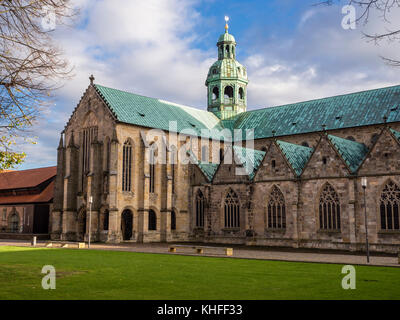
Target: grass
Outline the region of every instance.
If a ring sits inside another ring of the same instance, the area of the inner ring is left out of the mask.
[[[341,286],[342,279],[345,275],[341,273],[342,265],[253,260],[199,257],[111,251],[12,247],[0,246],[0,299],[144,299],[148,300],[159,299],[215,299],[219,300],[238,299],[400,299],[400,268],[356,266],[356,290],[344,290]],[[53,265],[57,271],[56,290],[44,290],[41,286],[42,277],[41,270],[44,265]]]

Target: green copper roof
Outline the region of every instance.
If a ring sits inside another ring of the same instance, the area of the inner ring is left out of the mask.
[[[297,176],[300,176],[314,149],[298,145],[278,140],[276,142],[277,144],[295,172]]]
[[[397,131],[393,129],[390,129],[390,130],[395,137],[400,141],[400,132]]]
[[[225,58],[225,59],[218,60],[210,67],[208,75],[206,82],[206,86],[210,82],[217,80],[224,79],[231,79],[233,78],[241,80],[246,83],[248,83],[247,72],[244,66],[234,59],[229,59]]]
[[[227,32],[226,31],[223,35],[222,33],[218,40],[218,44],[220,42],[235,42],[235,40],[234,36],[230,34]]]
[[[214,131],[223,129],[225,124],[232,131],[236,129],[242,129],[244,134],[246,129],[254,129],[255,139],[273,137],[272,131],[275,131],[275,136],[281,136],[321,131],[324,123],[326,130],[363,126],[383,123],[385,115],[388,122],[400,121],[400,86],[396,86],[360,92],[276,107],[244,112],[229,121],[222,122],[212,113],[158,99],[146,97],[94,84],[95,89],[101,96],[119,121],[126,123],[165,130],[169,130],[169,121],[177,121],[177,132],[189,129],[199,136],[210,136],[201,132],[202,129]],[[213,131],[211,137],[215,139],[221,139],[220,135]]]
[[[350,169],[352,173],[356,172],[358,168],[368,152],[368,148],[363,144],[331,135],[328,135],[328,138],[336,148],[339,153]]]
[[[107,104],[118,120],[125,123],[165,130],[169,130],[169,121],[177,121],[177,132],[187,129],[193,130],[198,136],[202,136],[201,129],[215,130],[219,130],[223,129],[219,119],[212,113],[194,108],[181,105],[158,99],[146,97],[115,89],[109,88],[97,84],[93,86]],[[220,139],[219,135],[214,133],[213,138]]]
[[[389,87],[309,101],[245,112],[236,116],[235,129],[255,129],[255,139],[273,137],[272,131],[275,131],[275,136],[281,136],[313,132],[322,131],[322,125],[326,125],[326,130],[330,130],[343,128],[365,126],[384,122],[383,117],[386,116],[388,122],[400,121],[400,86]]]
[[[235,155],[238,159],[239,163],[242,164],[249,177],[250,181],[254,178],[255,174],[263,159],[265,155],[265,152],[253,149],[247,148],[242,147],[234,145],[233,150]]]
[[[219,164],[217,163],[206,163],[199,161],[192,151],[190,150],[188,153],[192,161],[192,163],[196,164],[209,181],[210,182],[212,181],[215,174],[219,166]]]

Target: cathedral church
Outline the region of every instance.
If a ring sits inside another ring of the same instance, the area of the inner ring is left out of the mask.
[[[247,69],[236,60],[236,42],[226,26],[217,43],[218,59],[210,68],[206,80],[208,106],[206,111],[154,98],[147,97],[96,84],[92,75],[90,83],[62,132],[58,149],[54,202],[50,220],[51,238],[72,241],[86,240],[90,233],[92,241],[114,242],[197,242],[357,251],[364,250],[367,231],[371,251],[393,253],[400,249],[400,85],[285,105],[247,111]],[[360,183],[366,177],[366,186]]]

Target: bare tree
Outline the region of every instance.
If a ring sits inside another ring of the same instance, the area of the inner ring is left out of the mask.
[[[71,69],[62,55],[62,51],[57,47],[52,38],[55,25],[66,24],[77,13],[71,6],[69,0],[0,0],[0,170],[9,168],[21,162],[25,155],[14,150],[17,137],[27,137],[26,133],[40,114],[44,107],[48,106],[50,97],[53,91],[60,86],[60,82],[71,75]]]
[[[346,0],[347,3],[361,9],[361,14],[358,15],[356,22],[364,25],[368,24],[370,18],[373,13],[378,13],[382,21],[386,24],[384,32],[367,33],[363,32],[364,37],[368,40],[372,41],[376,44],[384,40],[390,42],[400,41],[400,27],[392,29],[386,26],[391,23],[390,18],[390,13],[394,10],[400,10],[400,0]],[[381,57],[386,63],[393,66],[400,67],[400,61],[394,58]],[[342,2],[339,0],[328,0],[317,3],[320,4],[331,5],[337,2]]]

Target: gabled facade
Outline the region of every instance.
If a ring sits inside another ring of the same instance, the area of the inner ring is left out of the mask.
[[[95,84],[94,77],[63,131],[58,149],[57,174],[51,232],[53,239],[82,240],[89,236],[88,216],[91,211],[91,235],[93,240],[110,242],[193,241],[348,250],[364,250],[365,229],[364,210],[366,206],[371,250],[396,253],[400,245],[399,211],[400,201],[400,86],[396,86],[257,110],[247,111],[247,71],[236,59],[236,41],[227,29],[218,42],[218,61],[211,67],[206,81],[208,102],[206,111],[158,99],[145,97]],[[365,175],[368,180],[365,205],[360,181]],[[247,128],[255,131],[251,142],[246,135]]]

